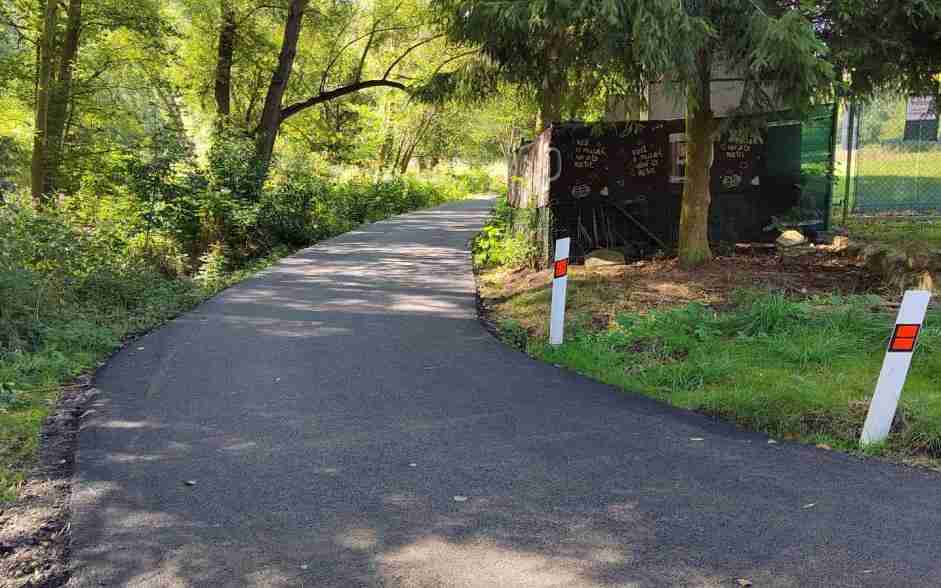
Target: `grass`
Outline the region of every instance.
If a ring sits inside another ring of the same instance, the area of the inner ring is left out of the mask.
[[[913,217],[851,217],[848,221],[846,227],[852,238],[869,243],[886,245],[903,250],[917,250],[923,253],[925,249],[941,251],[941,217],[931,217],[925,216]]]
[[[571,279],[566,343],[559,347],[548,346],[545,331],[550,296],[548,286],[521,290],[490,304],[505,337],[538,359],[561,365],[629,392],[644,394],[680,407],[731,420],[742,426],[778,437],[825,444],[838,450],[861,451],[857,442],[884,355],[885,346],[894,319],[875,296],[814,296],[797,298],[766,291],[738,290],[724,304],[709,306],[700,302],[643,310],[628,302],[630,293],[586,272]],[[941,313],[933,311],[917,350],[901,402],[899,424],[886,445],[866,448],[869,454],[885,454],[907,459],[941,456]],[[497,292],[507,272],[492,271],[482,274],[483,296]],[[593,320],[601,311],[615,314],[611,322]]]
[[[914,211],[941,213],[941,145],[930,145],[922,147],[903,147],[891,143],[870,145],[859,149],[854,159],[857,178],[852,188],[850,205],[865,213],[900,213]],[[836,182],[834,188],[834,206],[838,210],[836,218],[840,218],[845,190],[845,155],[841,155],[836,174]]]
[[[941,250],[941,147],[903,150],[892,146],[871,145],[860,149],[857,156],[858,176],[855,195],[851,195],[851,206],[857,198],[862,198],[864,209],[871,209],[872,216],[852,212],[844,225],[852,238],[874,244],[886,245],[903,250]],[[838,171],[834,192],[833,218],[835,223],[842,224],[842,201],[845,194],[845,172]],[[917,216],[908,215],[886,216],[892,213],[906,213],[919,210],[928,213]]]
[[[281,250],[271,256],[261,259],[240,270],[226,273],[210,284],[200,284],[193,280],[167,280],[155,284],[139,302],[125,307],[116,307],[107,315],[84,313],[78,308],[64,313],[60,319],[47,324],[46,340],[41,349],[30,352],[14,352],[0,357],[0,504],[15,499],[18,487],[35,461],[40,440],[38,434],[43,422],[57,402],[61,385],[97,367],[102,360],[119,348],[127,337],[150,330],[269,265],[288,252]]]

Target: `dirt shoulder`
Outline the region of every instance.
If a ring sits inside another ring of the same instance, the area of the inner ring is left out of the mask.
[[[654,259],[623,265],[593,268],[573,265],[570,270],[570,283],[575,284],[567,304],[578,320],[588,317],[596,327],[607,326],[621,312],[647,313],[651,310],[680,306],[693,302],[719,307],[726,305],[737,291],[750,288],[760,288],[797,296],[865,294],[884,294],[879,279],[854,258],[825,252],[784,260],[772,250],[760,249],[717,258],[706,266],[689,270],[681,268],[675,258]],[[545,314],[551,290],[551,271],[490,269],[479,272],[482,299],[485,306],[499,315],[517,320],[535,337],[545,336]]]
[[[90,376],[82,376],[70,385],[63,387],[56,409],[45,421],[42,428],[39,462],[19,489],[19,495],[16,501],[0,508],[0,587],[7,588],[35,587],[50,588],[64,585],[69,576],[68,561],[70,536],[69,507],[78,431],[83,408],[98,391],[92,387]]]

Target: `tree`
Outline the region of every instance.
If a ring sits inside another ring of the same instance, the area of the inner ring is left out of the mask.
[[[39,3],[38,9],[30,3],[14,4],[15,11],[0,13],[14,27],[21,21],[12,15],[29,14],[33,16],[25,21],[36,23],[31,27],[16,28],[25,38],[32,40],[36,45],[34,89],[32,100],[34,116],[33,145],[30,168],[32,198],[37,207],[47,206],[52,195],[67,190],[70,134],[75,132],[82,114],[77,107],[79,102],[93,103],[99,90],[115,91],[105,80],[114,73],[116,57],[107,50],[111,38],[102,41],[103,33],[121,32],[136,36],[149,54],[158,55],[165,50],[161,45],[168,33],[155,0],[142,0],[131,6],[119,0],[102,0],[88,4],[80,0],[49,1]],[[107,62],[104,67],[92,69],[88,76],[81,76],[83,53],[89,47],[92,51],[91,61],[107,53]]]
[[[47,0],[43,8],[43,20],[37,52],[37,69],[35,110],[36,116],[31,178],[33,199],[36,206],[41,207],[57,187],[67,115],[71,100],[73,73],[77,61],[82,23],[82,0],[69,0],[68,4],[65,29],[59,42],[58,24],[59,10],[58,2]],[[58,73],[53,71],[58,61]]]
[[[708,222],[711,199],[710,187],[713,146],[721,130],[711,106],[712,84],[718,72],[730,72],[743,83],[742,99],[731,116],[761,114],[786,108],[803,111],[817,98],[829,95],[832,88],[833,67],[826,59],[826,48],[817,35],[813,26],[796,7],[768,0],[616,0],[596,4],[595,21],[617,23],[612,51],[619,52],[630,69],[642,69],[649,79],[664,78],[666,87],[686,103],[687,151],[687,177],[682,198],[678,251],[681,264],[692,267],[709,260],[712,256],[708,240]]]
[[[297,45],[308,0],[291,0],[289,7],[278,62],[271,79],[256,133],[256,159],[265,174],[270,163],[277,134],[284,117],[282,113],[282,102],[292,71],[297,52]]]
[[[883,91],[900,94],[940,96],[939,75],[941,71],[941,3],[929,0],[818,0],[800,5],[808,19],[811,19],[830,51],[830,59],[848,85],[847,93],[856,98],[869,98]]]
[[[453,97],[480,99],[497,91],[502,83],[512,83],[532,92],[539,107],[539,119],[535,130],[539,132],[563,118],[567,110],[570,115],[578,113],[604,78],[612,78],[610,56],[589,20],[574,18],[564,3],[540,2],[507,2],[497,3],[480,0],[431,0],[440,17],[439,24],[447,33],[450,40],[471,49],[463,68],[432,81],[426,93],[430,99],[445,100]]]
[[[548,0],[529,0],[510,3],[454,2],[463,31],[475,32],[471,39],[482,44],[489,57],[507,68],[520,69],[528,81],[542,71],[545,91],[566,89],[563,79],[553,71],[552,61],[567,53],[559,47],[562,38],[574,39],[585,63],[579,69],[604,71],[616,63],[621,73],[620,82],[630,88],[642,88],[647,81],[663,81],[670,92],[687,106],[687,177],[684,188],[680,222],[679,257],[682,264],[693,267],[712,258],[708,240],[708,220],[711,198],[709,177],[714,143],[721,131],[711,106],[711,85],[719,70],[733,71],[745,87],[736,116],[784,108],[805,109],[816,96],[828,92],[833,67],[824,59],[826,48],[800,10],[767,0],[575,0],[565,3]],[[519,60],[516,54],[528,55],[526,48],[534,30],[542,40],[538,57],[548,56],[548,64],[538,59]],[[553,99],[542,97],[543,110],[553,111]],[[503,34],[511,29],[509,40]]]
[[[231,76],[237,31],[236,13],[233,4],[228,0],[220,0],[221,16],[221,23],[219,28],[217,62],[214,87],[217,114],[221,117],[229,117],[231,110]]]
[[[401,14],[404,2],[398,2],[390,9],[379,3],[373,7],[372,18],[366,33],[355,36],[332,54],[320,76],[319,84],[313,94],[284,105],[284,99],[289,93],[289,82],[297,55],[303,20],[308,8],[308,0],[292,0],[285,20],[278,61],[273,71],[258,125],[253,130],[256,142],[255,156],[262,182],[267,175],[277,137],[283,123],[290,118],[309,109],[368,89],[383,87],[404,91],[408,89],[404,82],[393,78],[396,71],[413,52],[442,38],[441,35],[423,33],[421,24],[405,24]],[[367,58],[381,47],[383,41],[389,43],[395,39],[395,33],[411,33],[412,37],[408,44],[399,49],[396,55],[376,70],[376,75],[368,77]],[[360,55],[348,77],[338,85],[330,87],[334,69],[346,51],[357,44],[363,45]]]
[[[44,204],[44,195],[47,187],[48,161],[48,120],[54,60],[56,51],[55,43],[58,13],[58,6],[56,0],[45,0],[42,11],[42,22],[36,53],[37,57],[35,103],[35,123],[31,170],[31,182],[32,196],[37,209]]]
[[[62,158],[62,152],[68,112],[71,103],[73,75],[78,56],[82,18],[82,0],[69,0],[67,12],[67,21],[59,59],[59,71],[51,87],[51,92],[48,98],[48,112],[46,136],[46,172],[42,189],[42,194],[51,194],[56,188],[58,183],[57,178]]]

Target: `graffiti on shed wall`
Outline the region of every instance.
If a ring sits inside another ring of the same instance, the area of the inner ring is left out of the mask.
[[[555,236],[572,236],[575,256],[597,247],[652,243],[659,249],[676,242],[682,193],[686,178],[686,137],[683,119],[590,124],[572,123],[555,125],[518,151],[511,170],[510,204],[522,208],[551,208]],[[718,241],[758,241],[772,238],[765,228],[773,218],[797,206],[802,197],[802,125],[797,121],[779,116],[773,124],[724,132],[714,146],[711,179],[710,239]],[[832,106],[828,106],[820,114],[832,137]],[[826,191],[818,200],[828,201],[830,187]]]

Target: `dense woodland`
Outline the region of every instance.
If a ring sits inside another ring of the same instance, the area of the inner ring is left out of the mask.
[[[689,112],[690,178],[685,190],[679,255],[689,265],[711,258],[706,236],[710,150],[718,127],[709,105],[713,63],[731,65],[746,85],[741,114],[761,112],[776,104],[801,109],[848,94],[863,98],[878,89],[938,94],[937,74],[941,69],[941,7],[936,0],[877,1],[837,0],[523,0],[514,2],[437,0],[0,0],[0,495],[8,487],[19,463],[34,450],[36,425],[56,384],[88,367],[130,333],[158,324],[275,256],[379,218],[498,187],[500,169],[519,144],[555,120],[601,120],[612,101],[637,98],[650,80],[672,79]]]

